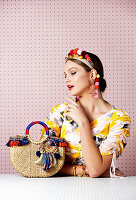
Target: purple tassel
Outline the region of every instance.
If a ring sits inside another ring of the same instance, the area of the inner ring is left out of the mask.
[[[47,158],[46,151],[44,152],[43,161],[43,169],[45,172],[46,168],[46,162]]]
[[[49,152],[45,153],[47,152],[44,152],[43,161],[43,169],[44,171],[48,171],[49,169],[50,163]]]

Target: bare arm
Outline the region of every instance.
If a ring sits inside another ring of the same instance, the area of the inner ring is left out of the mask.
[[[110,169],[112,159],[113,155],[114,154],[108,155],[101,155],[99,148],[96,145],[95,140],[94,142],[92,131],[88,121],[82,122],[79,126],[81,138],[81,147],[82,145],[83,156],[84,160],[89,172],[89,176],[92,177],[99,177],[104,175],[104,173],[110,173],[108,172],[104,172]],[[107,177],[107,174],[106,175]]]
[[[61,175],[64,176],[62,175],[70,176],[74,176],[73,171],[73,165],[68,163],[65,163],[61,169],[57,174],[57,175]],[[82,169],[83,165],[74,165],[76,168],[76,175],[81,175],[82,173]],[[87,171],[86,172],[87,174]]]
[[[90,177],[94,177],[94,175],[98,172],[100,172],[102,167],[103,159],[99,150],[93,138],[93,135],[88,121],[82,122],[79,126],[81,138],[81,143],[83,155],[84,160],[87,167],[88,168]]]

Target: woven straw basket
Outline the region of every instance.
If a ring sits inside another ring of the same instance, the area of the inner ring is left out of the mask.
[[[55,148],[55,146],[51,146],[46,142],[45,142],[48,137],[49,133],[47,125],[45,123],[38,121],[36,121],[29,124],[26,129],[26,135],[30,142],[21,146],[10,146],[10,161],[15,169],[22,175],[26,177],[50,177],[57,173],[63,166],[64,165],[65,157],[65,146],[57,146],[59,155],[60,153],[60,158],[58,159],[56,159],[56,165],[49,168],[51,169],[47,170],[49,171],[43,170],[42,165],[39,165],[35,163],[38,157],[37,157],[36,153],[39,149],[41,145],[42,144],[43,144],[42,148],[46,150],[46,152],[54,152]],[[29,130],[32,125],[36,124],[38,123],[42,125],[43,125],[46,131],[46,136],[40,141],[33,141],[30,136],[29,134]],[[56,137],[49,137],[52,138],[58,138]]]

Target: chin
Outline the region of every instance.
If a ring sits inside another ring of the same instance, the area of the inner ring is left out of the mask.
[[[70,93],[71,96],[81,96],[81,92],[79,93],[71,90]]]
[[[73,96],[82,96],[80,94],[74,93],[70,93],[72,97]]]

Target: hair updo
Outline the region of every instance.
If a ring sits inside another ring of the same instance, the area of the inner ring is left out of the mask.
[[[98,57],[98,56],[95,55],[95,54],[88,52],[85,51],[85,54],[88,54],[91,59],[91,60],[93,63],[93,67],[97,72],[100,76],[99,81],[99,88],[101,92],[104,92],[107,86],[106,80],[103,78],[104,76],[103,66],[102,63]],[[79,64],[81,66],[88,72],[92,70],[90,67],[81,61],[76,59],[70,58],[68,57],[67,61],[66,62],[69,60],[70,60],[75,63]]]

